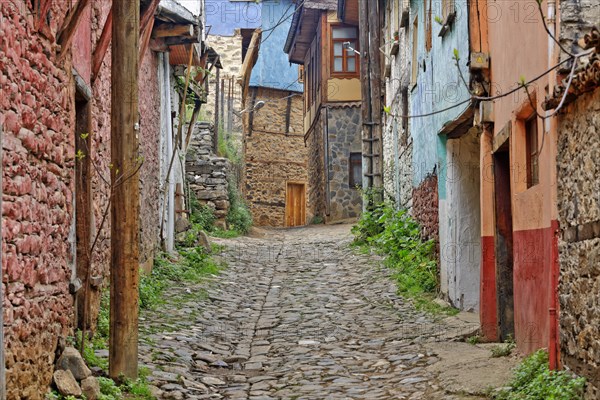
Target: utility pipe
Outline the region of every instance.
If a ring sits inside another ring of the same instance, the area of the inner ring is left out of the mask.
[[[170,70],[169,52],[164,52],[163,64],[165,83],[166,98],[165,105],[165,113],[167,132],[167,154],[169,158],[172,154],[174,145],[173,140],[172,112],[171,95]],[[164,205],[167,209],[166,243],[166,250],[169,252],[173,251],[174,247],[174,199],[175,195],[173,173],[171,166],[170,165],[167,171],[166,181],[168,182],[167,193],[167,199]]]
[[[558,250],[557,246],[558,234],[558,230],[554,228],[552,240],[552,253],[550,281],[549,334],[549,341],[548,345],[549,359],[549,367],[552,371],[558,369],[558,317],[557,313],[558,309],[557,299],[558,283]],[[554,65],[556,57],[556,45],[554,39],[556,36],[556,21],[555,16],[556,4],[556,0],[547,0],[547,25],[550,32],[548,36],[548,68]],[[554,118],[544,118],[544,130],[543,135],[548,135],[553,132]],[[556,73],[554,70],[549,76],[549,83],[548,81],[549,92],[552,93],[554,84],[556,77]],[[550,111],[546,111],[547,116]]]

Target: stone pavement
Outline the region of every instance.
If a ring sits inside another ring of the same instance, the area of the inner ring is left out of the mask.
[[[448,395],[439,385],[431,366],[441,361],[427,345],[472,332],[475,325],[456,320],[441,320],[418,311],[408,302],[397,296],[395,286],[375,256],[359,254],[348,246],[352,238],[347,225],[316,226],[287,230],[268,230],[261,238],[214,239],[227,247],[220,256],[228,265],[221,275],[202,285],[173,288],[169,293],[169,301],[157,311],[143,313],[141,323],[140,361],[152,371],[149,379],[158,398],[163,399],[440,399],[479,398]]]

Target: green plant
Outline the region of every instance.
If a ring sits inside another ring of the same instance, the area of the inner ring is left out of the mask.
[[[190,217],[190,222],[195,229],[199,229],[207,232],[211,232],[214,228],[214,223],[216,219],[214,214],[214,210],[207,205],[201,205],[195,196],[191,196],[190,206],[191,210]]]
[[[218,273],[220,268],[202,247],[195,247],[186,249],[179,249],[179,258],[175,259],[166,253],[161,253],[156,256],[152,272],[141,276],[139,288],[140,300],[140,307],[143,309],[154,309],[164,302],[162,294],[167,287],[173,282],[198,282],[205,276]]]
[[[539,350],[527,358],[516,368],[509,388],[496,393],[494,398],[498,400],[575,400],[583,398],[583,392],[585,384],[585,379],[575,377],[565,371],[553,371],[548,368],[548,353],[544,350]]]
[[[472,345],[476,345],[476,344],[480,343],[481,339],[482,338],[478,335],[474,335],[469,337],[466,339],[466,342]]]
[[[325,223],[323,217],[319,215],[316,215],[312,218],[311,223],[311,224],[316,225]]]
[[[227,215],[226,220],[232,230],[234,230],[242,234],[248,233],[252,225],[252,216],[248,207],[241,197],[236,183],[234,179],[230,179],[228,186],[228,193],[230,204],[230,208]]]
[[[492,358],[504,357],[509,356],[512,352],[512,350],[517,346],[513,343],[507,343],[503,345],[496,345],[491,348]]]
[[[355,236],[354,244],[360,246],[370,246],[378,253],[385,256],[384,264],[393,271],[393,276],[397,283],[400,294],[413,298],[416,307],[435,313],[440,312],[449,314],[455,313],[454,309],[449,309],[439,306],[432,302],[438,287],[437,274],[437,263],[435,259],[433,240],[421,240],[421,230],[417,222],[409,216],[406,210],[395,210],[391,202],[374,202],[374,197],[367,193],[364,202],[373,206],[364,212],[352,231]]]

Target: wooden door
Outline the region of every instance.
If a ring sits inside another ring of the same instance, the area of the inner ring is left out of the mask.
[[[306,203],[305,198],[305,184],[299,183],[287,183],[286,203],[285,207],[286,225],[288,227],[301,226],[305,225],[306,216],[305,211],[305,207]]]

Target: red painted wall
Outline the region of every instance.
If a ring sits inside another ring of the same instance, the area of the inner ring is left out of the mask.
[[[480,293],[480,322],[483,336],[489,340],[497,340],[498,336],[497,299],[496,280],[495,237],[485,236],[481,240],[482,253]]]
[[[550,227],[538,229],[518,231],[514,231],[514,276],[515,337],[520,351],[527,353],[549,346],[549,312],[551,295],[554,291],[551,286],[551,275],[553,264],[554,229]]]

